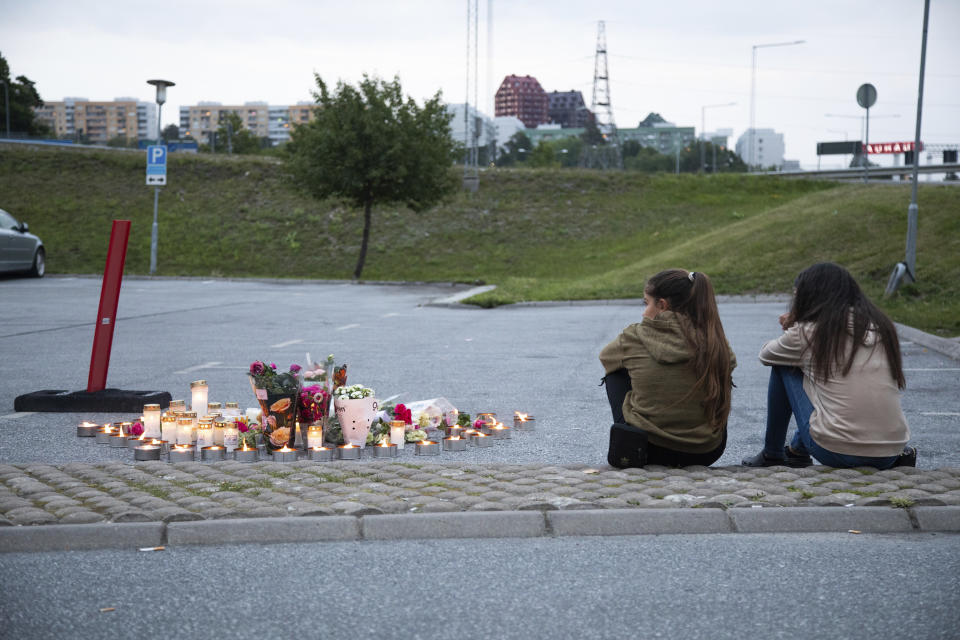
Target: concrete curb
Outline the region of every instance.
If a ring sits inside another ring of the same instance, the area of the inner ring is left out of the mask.
[[[351,516],[306,516],[297,518],[254,518],[180,522],[174,522],[167,525],[167,543],[171,545],[222,544],[234,544],[252,542],[265,544],[299,542],[355,541],[360,535],[358,518]]]
[[[158,546],[164,544],[165,524],[158,523],[118,523],[76,524],[37,526],[0,527],[0,553],[8,552],[65,551],[116,548],[120,549]]]
[[[373,540],[423,539],[438,538],[462,538],[537,537],[546,535],[547,529],[542,513],[531,511],[494,511],[490,512],[460,512],[411,515],[392,514],[386,515],[366,516],[362,517],[362,534],[364,539]]]
[[[894,533],[960,533],[960,506],[900,508],[878,507],[838,507],[703,509],[626,509],[555,511],[507,511],[411,514],[230,519],[164,523],[110,523],[0,527],[0,553],[140,548],[168,545],[268,544],[298,542],[345,542],[365,540],[427,540],[445,538],[505,538],[696,534],[808,533],[823,532]]]
[[[926,333],[915,328],[897,323],[895,323],[900,339],[910,341],[937,352],[956,360],[960,360],[960,342],[955,339],[948,339]]]

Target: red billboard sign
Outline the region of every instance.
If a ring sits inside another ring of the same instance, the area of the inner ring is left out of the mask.
[[[872,143],[865,145],[866,154],[895,154],[909,152],[914,150],[914,142],[896,142]],[[920,150],[923,151],[923,145],[921,142]]]

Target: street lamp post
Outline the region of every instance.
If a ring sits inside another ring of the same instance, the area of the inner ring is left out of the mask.
[[[733,106],[737,104],[736,102],[731,102],[727,103],[715,104],[701,106],[701,143],[700,147],[701,165],[701,172],[705,174],[705,136],[706,132],[705,123],[705,111],[709,108],[724,107]],[[716,172],[715,161],[714,163],[714,173]]]
[[[154,79],[146,82],[156,87],[156,102],[158,106],[157,131],[157,145],[162,144],[162,122],[161,118],[162,110],[162,106],[166,100],[166,91],[167,87],[175,86],[175,83],[166,80]],[[150,274],[155,276],[157,260],[158,232],[158,204],[160,188],[156,185],[155,190],[153,218],[151,237]]]
[[[761,48],[780,47],[803,44],[806,40],[799,40],[795,41],[754,45],[752,47],[752,62],[751,85],[750,110],[749,149],[751,158],[751,161],[755,161],[756,157],[754,141],[755,141],[755,103],[756,83],[757,61],[757,50]]]

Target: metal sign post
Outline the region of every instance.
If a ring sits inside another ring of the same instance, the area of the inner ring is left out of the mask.
[[[871,84],[867,83],[862,85],[858,88],[856,96],[858,104],[866,110],[865,132],[864,151],[863,157],[864,167],[864,183],[868,182],[869,166],[869,156],[866,150],[869,149],[869,108],[875,104],[877,97],[877,93],[876,88]]]

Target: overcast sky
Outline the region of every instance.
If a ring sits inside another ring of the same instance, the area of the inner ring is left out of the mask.
[[[492,55],[487,52],[487,1],[480,0],[480,109],[489,112],[493,94],[505,74],[535,75],[545,90],[580,90],[591,103],[598,20],[606,24],[611,99],[618,127],[633,127],[652,110],[679,125],[701,127],[702,106],[735,102],[736,106],[707,108],[705,129],[733,128],[732,145],[749,125],[752,46],[803,39],[802,45],[758,49],[756,124],[785,134],[786,158],[799,159],[807,169],[816,167],[816,141],[860,139],[863,110],[855,103],[856,88],[866,81],[876,85],[879,100],[871,111],[870,142],[914,140],[923,8],[922,0],[647,0],[599,1],[565,0],[493,1]],[[43,99],[57,101],[67,96],[103,100],[129,95],[151,102],[155,96],[148,77],[175,81],[163,110],[163,124],[178,123],[178,107],[208,100],[234,105],[257,100],[283,105],[311,99],[314,71],[330,82],[356,82],[364,72],[388,78],[398,74],[405,92],[419,100],[442,90],[446,102],[464,102],[466,91],[466,0],[269,0],[131,2],[115,0],[0,0],[0,50],[14,73],[34,80]],[[960,143],[960,0],[931,0],[922,136],[926,143]],[[840,157],[824,157],[823,166],[840,166]]]

